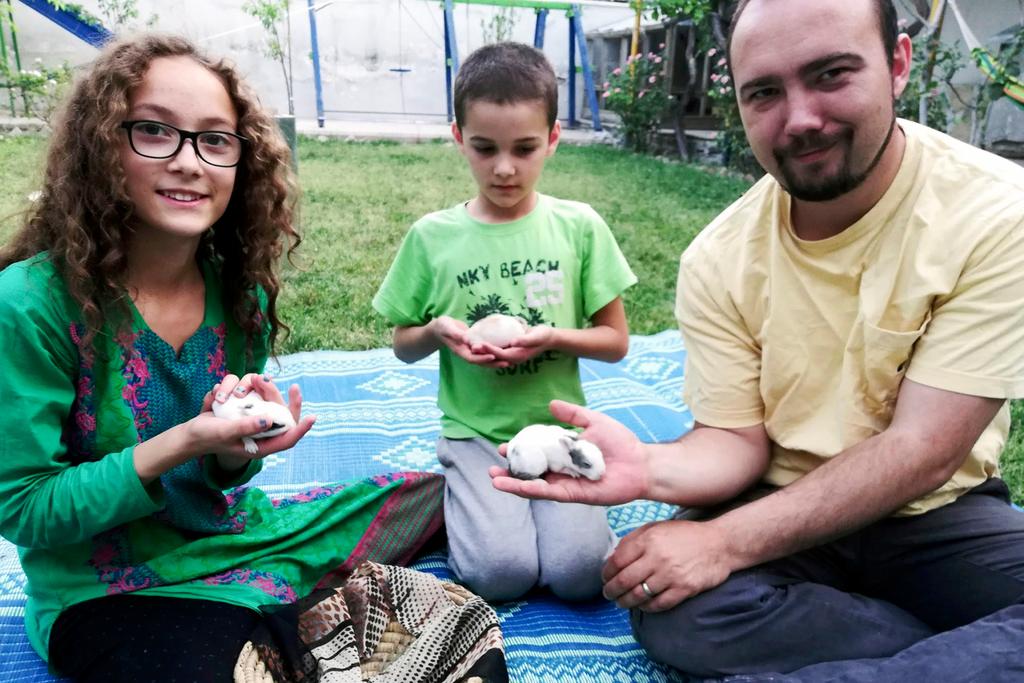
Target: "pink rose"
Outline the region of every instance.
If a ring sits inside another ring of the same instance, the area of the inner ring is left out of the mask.
[[[84,432],[91,432],[95,431],[96,427],[95,417],[84,413],[78,413],[76,416],[76,422],[80,430]]]

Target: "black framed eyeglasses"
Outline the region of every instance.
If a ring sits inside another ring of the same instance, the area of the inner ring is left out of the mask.
[[[198,157],[208,164],[220,167],[233,167],[239,163],[247,139],[239,135],[223,131],[187,131],[158,121],[148,120],[131,120],[122,122],[120,127],[127,131],[131,148],[138,155],[149,158],[164,159],[177,156],[186,140],[191,141]]]

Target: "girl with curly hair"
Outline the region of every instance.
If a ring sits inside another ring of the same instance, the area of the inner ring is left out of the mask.
[[[292,447],[312,427],[313,417],[302,415],[299,387],[291,386],[287,402],[296,426],[259,441],[255,455],[245,450],[242,439],[268,429],[267,415],[225,421],[210,410],[214,402],[250,394],[284,405],[283,395],[261,372],[282,326],[275,309],[280,285],[276,262],[300,242],[292,225],[295,195],[288,149],[274,123],[231,65],[206,57],[185,39],[147,34],[109,45],[74,86],[51,140],[42,190],[22,229],[0,254],[0,346],[8,361],[0,385],[0,534],[18,546],[27,581],[26,629],[33,646],[57,673],[88,681],[227,680],[265,605],[293,603],[349,560],[367,522],[353,511],[358,496],[381,496],[356,485],[328,487],[276,502],[255,488],[235,489],[259,472],[262,457]]]

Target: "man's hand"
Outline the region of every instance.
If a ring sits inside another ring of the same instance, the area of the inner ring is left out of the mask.
[[[559,501],[603,505],[619,504],[645,497],[648,490],[649,469],[648,458],[644,446],[631,430],[610,417],[571,403],[555,400],[550,403],[550,411],[558,421],[585,428],[580,436],[597,445],[604,455],[606,470],[603,477],[596,481],[550,473],[542,479],[524,481],[508,476],[508,470],[493,466],[490,471],[493,486],[497,489],[527,498],[538,498]],[[499,446],[499,452],[504,456],[507,444]]]
[[[643,611],[656,612],[671,609],[686,599],[717,586],[725,581],[732,571],[727,544],[717,528],[708,523],[677,520],[649,523],[623,538],[603,569],[602,576],[605,583],[603,595],[625,609],[637,607]],[[644,590],[645,583],[650,594]]]

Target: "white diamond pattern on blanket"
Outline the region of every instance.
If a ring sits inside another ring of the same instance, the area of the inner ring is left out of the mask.
[[[386,465],[394,471],[424,471],[441,473],[443,469],[436,456],[436,442],[414,436],[405,440],[395,447],[373,456],[373,460]]]
[[[26,581],[25,575],[22,573],[13,574],[8,572],[7,574],[0,574],[0,598],[15,596],[22,599],[25,597],[24,592]]]
[[[613,507],[608,510],[609,524],[616,533],[628,532],[646,523],[671,517],[676,510],[676,506],[650,501],[639,501]]]
[[[626,363],[625,372],[647,382],[664,380],[675,374],[681,374],[681,367],[679,363],[673,360],[662,357],[641,356],[630,360]]]
[[[419,377],[392,371],[387,371],[360,385],[357,388],[380,395],[400,397],[408,394],[429,384],[429,382]]]
[[[264,457],[263,460],[262,469],[265,470],[275,467],[285,462],[287,459],[278,453],[273,453]]]

